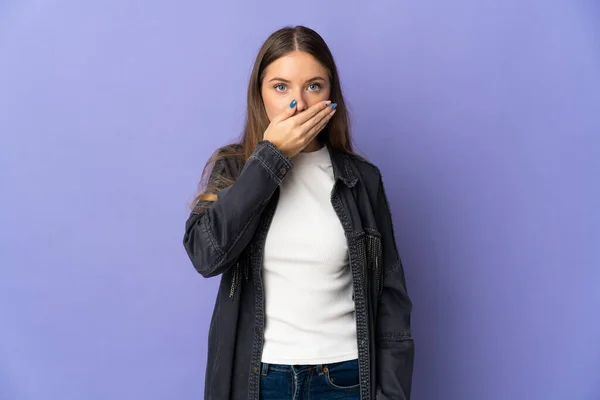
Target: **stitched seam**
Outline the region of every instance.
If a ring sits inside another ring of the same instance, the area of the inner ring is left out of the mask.
[[[381,238],[381,234],[378,230],[371,228],[366,227],[365,229],[364,227],[364,231],[368,234]]]
[[[361,229],[355,229],[357,230],[349,231],[348,230],[347,237],[350,239],[356,239],[357,241],[361,239],[366,236],[366,234],[365,230]]]
[[[327,384],[331,387],[337,390],[346,391],[353,391],[360,387],[360,380],[359,378],[359,383],[354,385],[345,387],[336,385],[332,380],[330,374],[329,370],[325,375],[325,379]]]
[[[401,269],[402,267],[402,263],[400,259],[398,259],[388,270],[384,272],[384,276],[386,276]]]
[[[307,380],[308,387],[307,388],[307,400],[311,400],[310,398],[311,388],[312,378],[314,374],[314,371],[312,367],[309,371],[310,373]]]
[[[277,175],[264,161],[254,155],[249,158],[253,158],[257,160],[268,170],[278,183],[282,183],[280,182],[282,181]]]
[[[234,248],[246,231],[248,227],[255,217],[256,213],[256,211],[261,205],[262,204],[258,204],[252,211],[250,214],[250,217],[246,223],[242,228],[237,236],[234,240],[230,248]],[[231,252],[227,252],[226,257]]]
[[[210,218],[210,214],[207,212],[203,221],[202,227],[204,232],[209,240],[210,243],[212,247],[216,250],[218,254],[217,261],[221,260],[224,254],[223,250],[220,247],[216,242],[216,241],[209,228]],[[212,272],[212,265],[210,269]],[[217,263],[213,263],[213,265],[215,264]]]
[[[253,334],[253,343],[251,353],[251,365],[259,365],[264,341],[264,293],[260,274],[261,258],[253,254],[251,258],[255,291],[254,295],[255,299],[255,316],[254,327],[258,329],[258,333]],[[271,206],[266,209],[267,212],[263,220],[262,213],[259,217],[259,225],[257,229],[256,243],[260,243],[260,246],[264,246],[267,234],[267,229],[273,218],[275,210],[275,206]],[[251,372],[249,384],[249,399],[258,400],[260,391],[260,375]],[[262,250],[258,250],[260,251],[262,256]]]
[[[352,222],[350,221],[342,202],[340,194],[334,183],[334,189],[332,190],[331,199],[334,209],[339,217],[349,240],[349,249],[350,267],[352,272],[353,286],[356,290],[354,299],[355,303],[358,347],[359,369],[361,399],[366,400],[370,400],[370,390],[372,384],[370,380],[369,347],[369,343],[368,312],[366,303],[367,299],[364,292],[364,277],[362,269],[364,265],[361,260],[361,250],[358,245],[365,242],[361,240],[352,239],[353,233],[364,235],[364,231],[360,230],[352,232]]]
[[[267,145],[267,149],[268,147],[273,153],[277,155],[277,157],[281,160],[289,167],[293,166],[292,165],[289,160],[284,157],[281,153],[279,149],[272,143],[270,141],[266,141]]]
[[[349,187],[354,187],[359,179],[354,175],[354,172],[350,166],[350,162],[348,160],[345,156],[344,161],[344,171],[346,175],[343,179],[345,182]]]
[[[218,244],[213,239],[213,237],[207,225],[205,231],[210,240],[211,244],[219,254],[219,255],[215,261],[210,267],[208,272],[212,273],[218,264],[220,264],[229,254],[231,250],[225,253]],[[259,203],[251,212],[250,217],[246,223],[242,228],[230,247],[232,250],[246,231],[249,225],[255,217],[256,211],[261,205]],[[206,212],[206,219],[210,220],[209,214]],[[205,224],[209,224],[206,220]]]
[[[379,336],[379,341],[394,342],[399,342],[404,341],[413,340],[413,338],[412,334],[404,332],[400,333],[393,333],[383,334]]]

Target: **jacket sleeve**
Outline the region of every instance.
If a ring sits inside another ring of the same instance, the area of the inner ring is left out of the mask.
[[[214,202],[197,206],[188,218],[183,242],[188,255],[195,269],[204,277],[212,277],[226,272],[235,262],[254,235],[262,212],[283,179],[292,166],[291,160],[284,155],[275,145],[267,141],[260,141],[233,184],[217,193],[217,198]],[[210,179],[214,179],[226,169],[227,160],[222,159],[215,164]]]
[[[405,277],[401,260],[398,253],[392,219],[388,201],[381,177],[380,179],[377,204],[377,222],[382,238],[383,266],[383,280],[376,321],[376,338],[377,382],[378,390],[376,400],[410,400],[414,355],[414,346],[410,323],[410,316],[412,309],[412,304],[407,292]]]

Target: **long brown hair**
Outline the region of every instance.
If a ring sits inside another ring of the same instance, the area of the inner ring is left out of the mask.
[[[328,72],[331,86],[330,95],[330,100],[337,103],[337,110],[336,115],[318,135],[318,140],[336,150],[352,154],[354,153],[350,133],[350,124],[348,112],[343,96],[336,65],[329,48],[321,36],[312,29],[302,26],[282,28],[272,33],[264,43],[258,53],[251,73],[247,95],[247,108],[245,125],[242,135],[237,142],[216,151],[206,165],[203,172],[200,187],[200,192],[194,201],[194,205],[200,202],[211,202],[216,200],[216,192],[234,183],[231,179],[209,173],[209,166],[213,165],[222,158],[238,157],[245,163],[254,151],[270,122],[266,113],[261,93],[262,82],[266,69],[271,63],[293,51],[302,51],[310,54],[323,65]]]

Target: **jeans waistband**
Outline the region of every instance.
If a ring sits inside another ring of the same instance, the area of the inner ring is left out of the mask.
[[[329,367],[345,363],[352,362],[356,362],[356,360],[350,360],[346,361],[331,363],[324,364],[306,365],[290,365],[276,364],[262,363],[261,368],[261,375],[266,376],[270,370],[283,371],[290,371],[296,374],[306,371],[314,370],[320,375],[327,372]]]

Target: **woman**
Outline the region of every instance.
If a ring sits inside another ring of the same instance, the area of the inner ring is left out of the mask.
[[[324,40],[313,30],[301,26],[278,30],[269,37],[258,53],[250,79],[247,101],[247,118],[243,135],[238,143],[219,149],[207,165],[214,165],[200,194],[186,225],[184,245],[194,266],[203,277],[222,276],[209,332],[209,344],[205,386],[205,399],[408,399],[410,395],[414,349],[410,326],[411,301],[407,295],[403,268],[397,251],[389,208],[380,173],[377,167],[353,153],[350,137],[348,117],[334,60]]]

